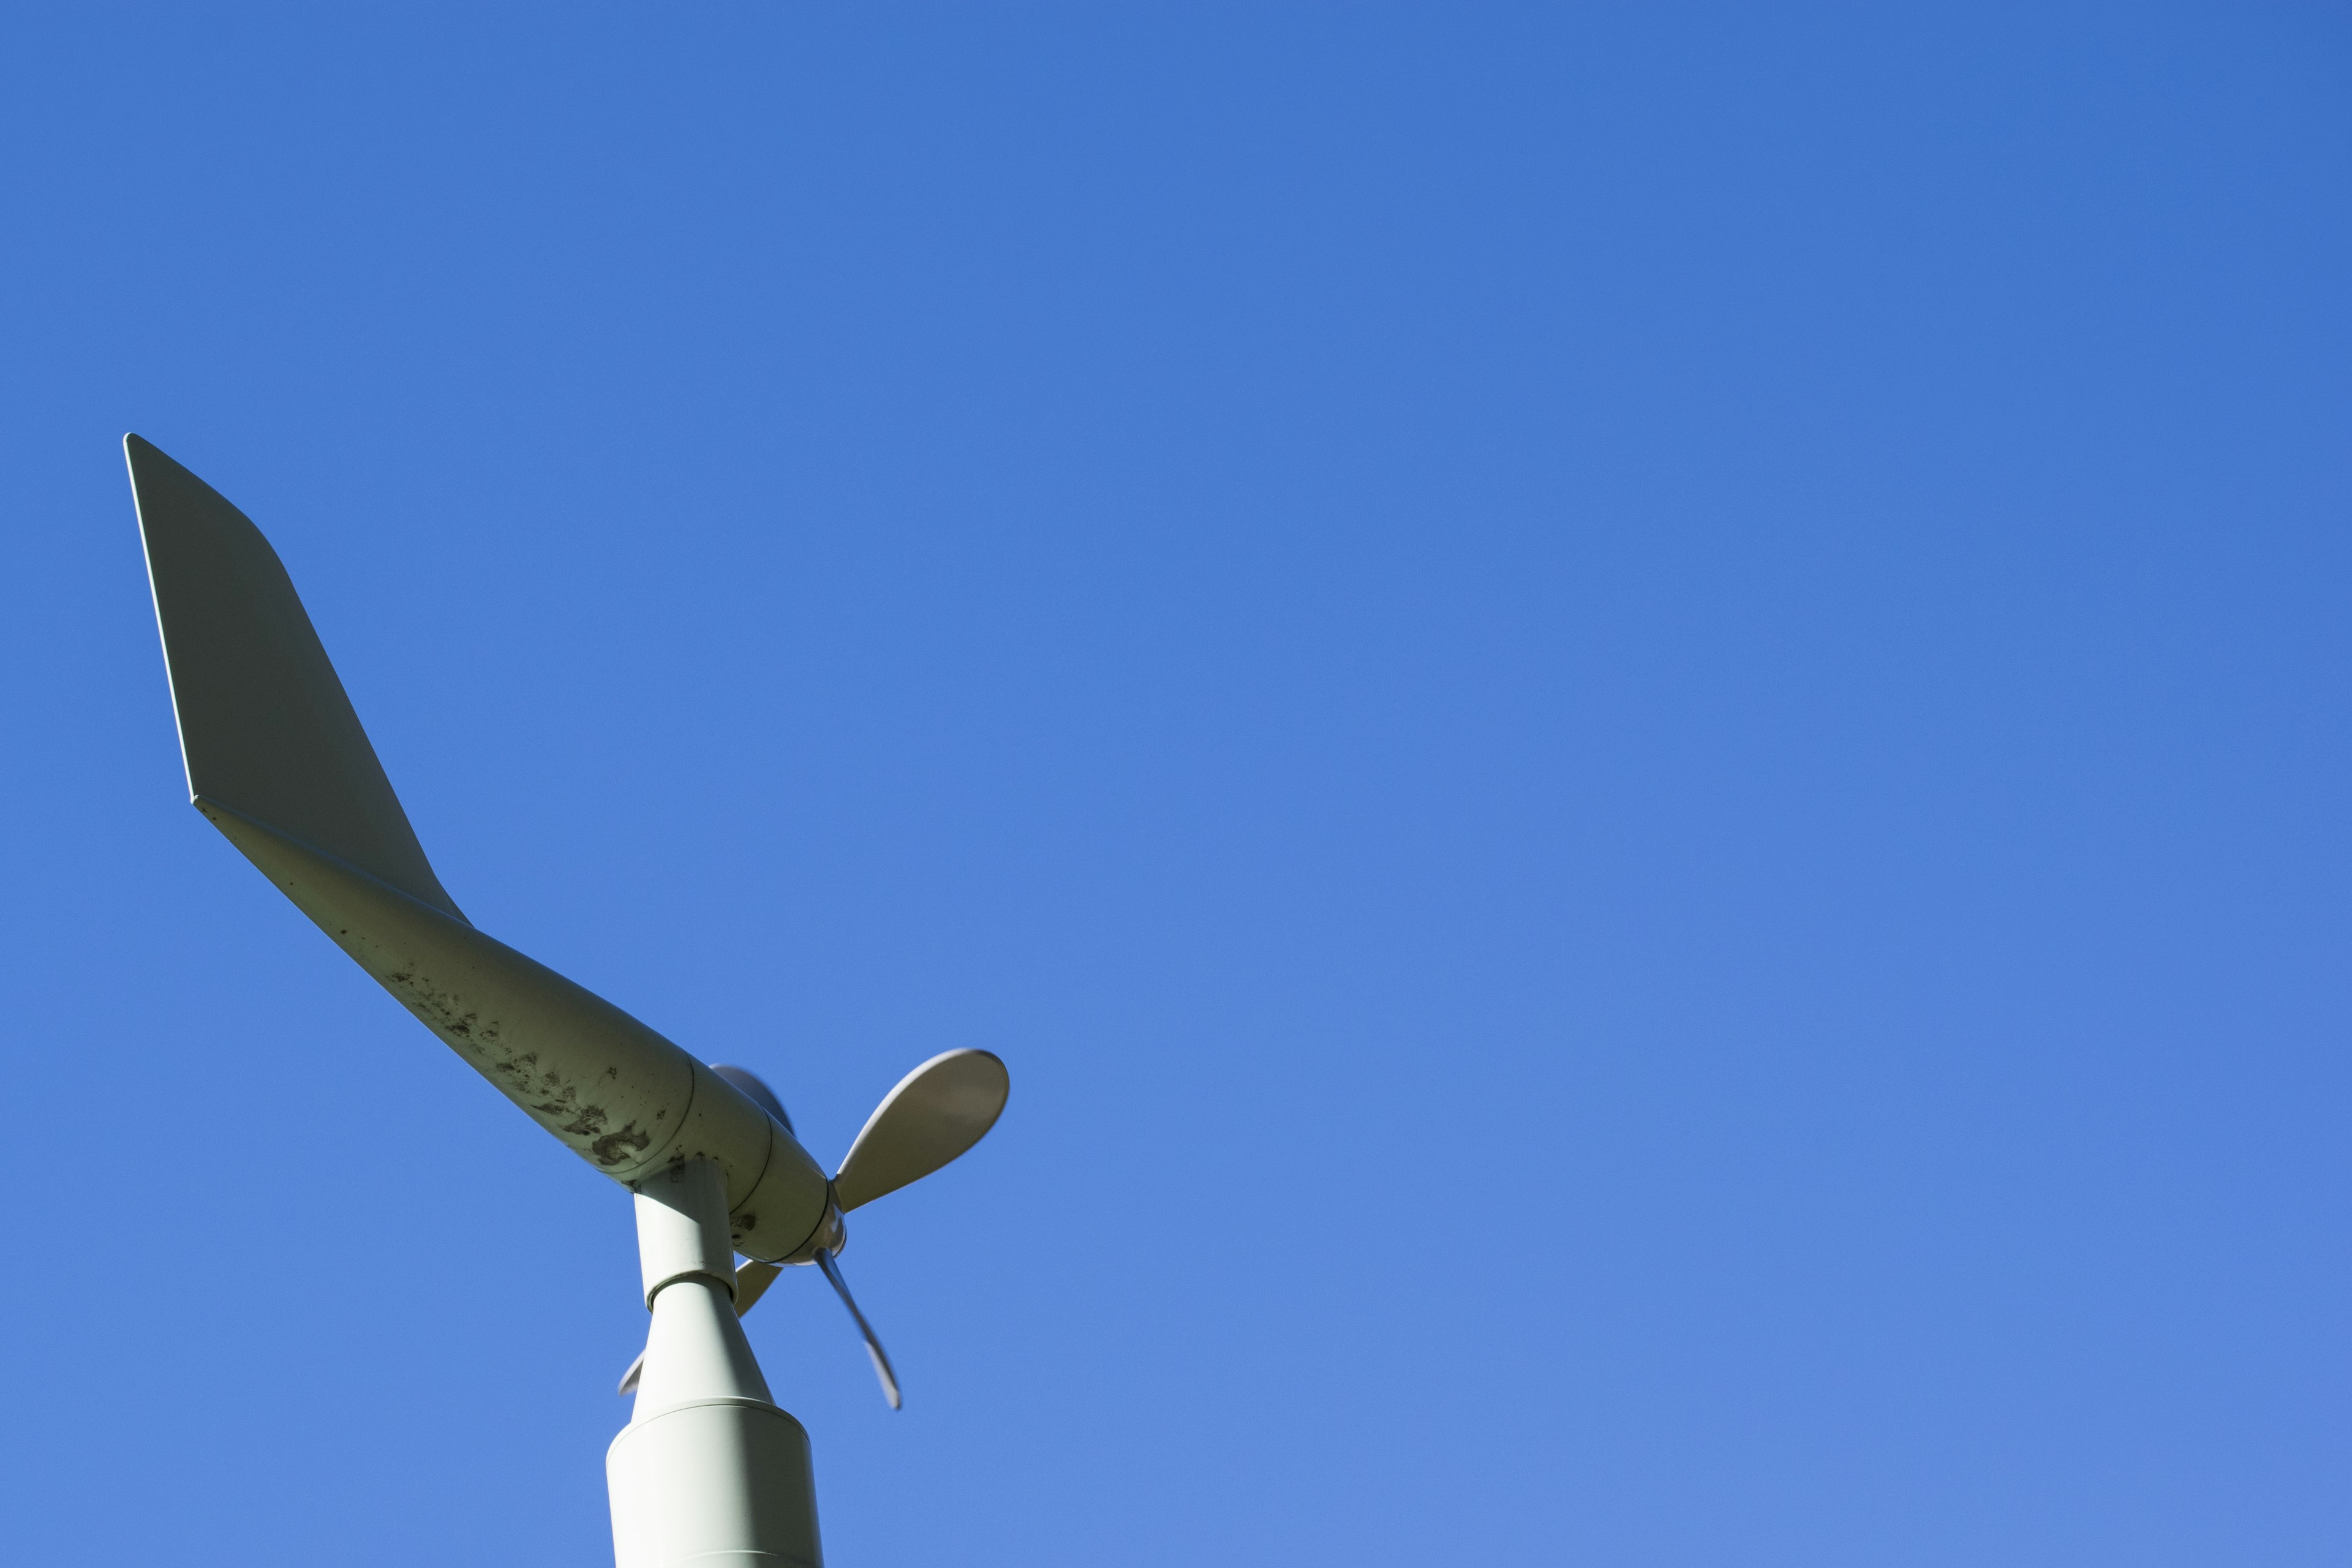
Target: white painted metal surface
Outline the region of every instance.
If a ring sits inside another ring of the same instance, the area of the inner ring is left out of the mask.
[[[714,1162],[697,1160],[643,1182],[635,1201],[641,1260],[653,1317],[631,1421],[608,1449],[607,1470],[617,1568],[822,1568],[809,1447],[801,1425],[774,1404],[735,1313],[722,1177]]]

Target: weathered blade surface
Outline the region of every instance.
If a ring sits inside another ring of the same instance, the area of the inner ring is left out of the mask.
[[[140,437],[124,439],[192,797],[208,797],[342,861],[451,917],[465,918],[439,883],[278,555],[249,519],[199,479]]]
[[[624,1183],[667,1159],[673,1142],[687,1131],[698,1083],[691,1056],[626,1013],[478,930],[205,796],[198,808],[278,889],[421,1022],[549,1131],[599,1168]]]
[[[962,1049],[940,1054],[915,1068],[887,1095],[856,1139],[835,1180],[835,1199],[844,1214],[928,1174],[967,1152],[989,1131],[1002,1112],[1009,1094],[1009,1074],[1002,1059],[984,1050]]]
[[[825,1215],[824,1175],[787,1131],[754,1102],[679,1047],[609,1002],[473,927],[205,797],[200,809],[272,883],[402,1005],[540,1126],[603,1173],[624,1184],[676,1160],[707,1155],[719,1161],[727,1178],[735,1247],[749,1256],[784,1257],[807,1241]]]

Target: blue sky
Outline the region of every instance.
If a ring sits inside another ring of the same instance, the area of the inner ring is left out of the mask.
[[[698,1051],[763,1070],[828,1162],[908,1066],[957,1045],[1009,1060],[1012,1108],[966,1161],[859,1215],[845,1262],[908,1387],[894,1416],[823,1283],[796,1270],[750,1320],[772,1383],[812,1430],[830,1560],[870,1563],[2326,1564],[2352,1552],[2347,1018],[2352,29],[2323,5],[1949,7],[814,5],[18,9],[0,57],[0,631],[15,1275],[0,1301],[15,1415],[0,1442],[6,1556],[95,1562],[585,1563],[608,1553],[601,1465],[643,1329],[625,1197],[530,1127],[335,952],[186,806],[118,438],[136,429],[238,501],[283,554],[445,883],[476,921]]]

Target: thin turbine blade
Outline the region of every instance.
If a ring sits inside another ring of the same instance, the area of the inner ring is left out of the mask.
[[[900,1390],[893,1370],[878,1339],[858,1308],[829,1249],[818,1249],[816,1259],[851,1315],[862,1335],[887,1402],[893,1410],[903,1408]]]
[[[621,1379],[616,1391],[619,1395],[626,1396],[633,1393],[639,1384],[647,1353],[642,1350],[630,1365]]]

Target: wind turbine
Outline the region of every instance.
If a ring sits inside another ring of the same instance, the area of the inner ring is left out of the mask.
[[[706,1064],[610,1003],[474,928],[437,879],[276,552],[244,513],[150,443],[132,434],[124,442],[193,805],[325,933],[457,1054],[552,1136],[634,1194],[648,1339],[620,1388],[635,1395],[631,1419],[608,1449],[607,1475],[618,1568],[822,1565],[806,1431],[774,1402],[739,1322],[786,1265],[816,1264],[850,1310],[892,1407],[901,1404],[896,1374],[839,1270],[845,1215],[938,1169],[972,1147],[998,1119],[1010,1089],[1004,1064],[985,1050],[951,1050],[919,1065],[884,1098],[830,1179],[797,1140],[777,1095],[748,1068]]]

